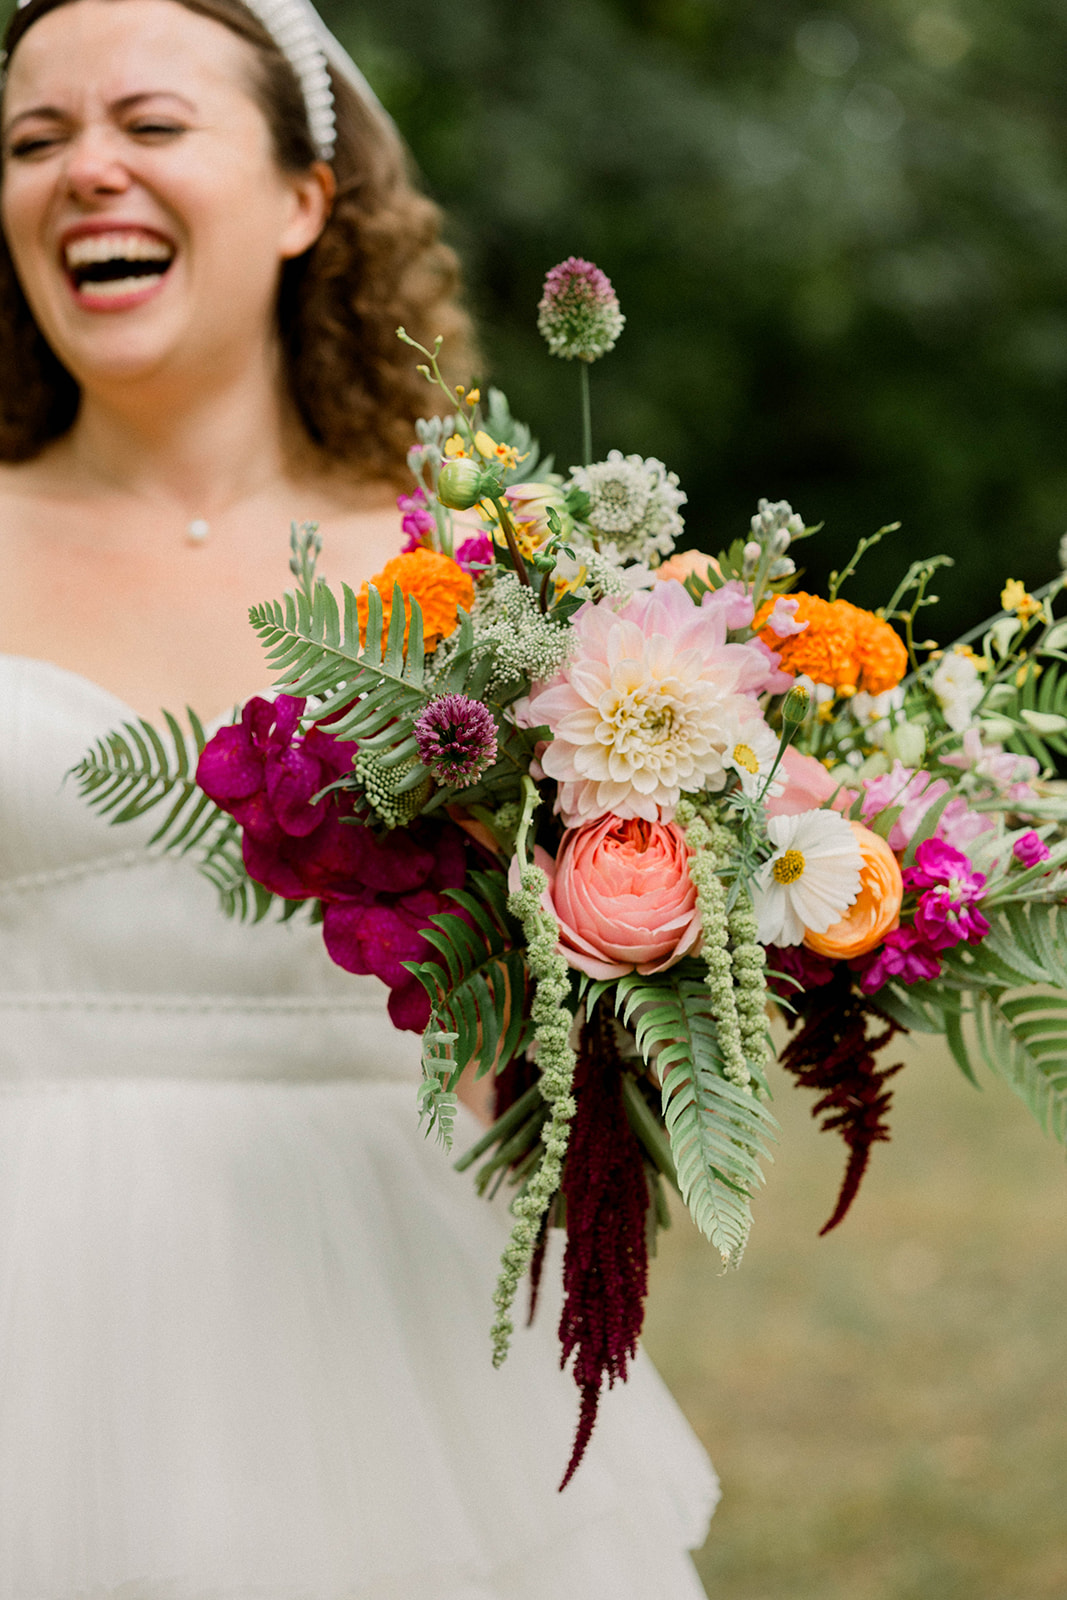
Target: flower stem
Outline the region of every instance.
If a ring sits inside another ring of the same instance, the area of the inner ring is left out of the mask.
[[[493,496],[491,502],[496,510],[513,564],[515,572],[524,586],[532,588],[530,577],[518,545],[513,522],[501,496]]]
[[[592,432],[589,363],[579,359],[579,379],[582,429],[582,459],[585,466],[592,464]]]

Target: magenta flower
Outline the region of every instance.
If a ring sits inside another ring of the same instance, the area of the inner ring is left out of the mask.
[[[1049,847],[1034,830],[1030,830],[1017,838],[1013,845],[1012,854],[1024,868],[1029,868],[1048,859],[1051,853]]]
[[[914,917],[915,929],[928,945],[938,952],[962,942],[976,942],[990,933],[990,925],[976,905],[983,898],[986,885],[985,875],[974,870],[968,856],[937,838],[924,841],[917,849],[914,866],[905,870],[903,875],[906,890],[923,890]]]
[[[914,927],[904,926],[891,931],[864,970],[860,979],[860,985],[864,992],[870,994],[882,987],[891,977],[900,979],[906,985],[921,981],[931,981],[940,975],[941,963],[937,950],[930,945]]]
[[[407,554],[423,545],[428,537],[433,534],[436,528],[436,520],[428,505],[426,496],[422,488],[416,488],[412,495],[401,495],[397,497],[397,508],[402,514],[401,528],[407,540],[401,553]]]
[[[467,871],[464,835],[453,824],[421,819],[408,828],[380,834],[357,820],[354,795],[335,792],[315,801],[316,794],[351,768],[354,743],[338,740],[318,725],[298,732],[305,701],[281,695],[274,703],[256,697],[245,706],[240,723],[219,731],[203,749],[196,778],[204,792],[242,825],[242,854],[249,877],[285,899],[323,901],[323,934],[329,956],[349,972],[377,974],[390,988],[389,1012],[395,1026],[421,1032],[429,1016],[429,999],[402,962],[427,960],[434,952],[421,935],[433,915],[456,908],[444,891],[462,886]]]
[[[473,784],[495,760],[497,752],[496,726],[492,715],[484,704],[461,694],[452,693],[432,700],[414,722],[414,731],[420,759],[432,776],[443,784],[459,787]]]
[[[603,272],[592,263],[572,256],[552,269],[546,277],[538,310],[538,328],[553,354],[565,359],[578,359],[589,363],[613,349],[625,321],[611,282]]]
[[[495,557],[492,542],[485,533],[480,533],[467,539],[456,549],[454,559],[463,570],[475,574],[493,565]]]

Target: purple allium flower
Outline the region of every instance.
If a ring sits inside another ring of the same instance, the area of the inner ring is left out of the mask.
[[[426,537],[435,531],[436,521],[422,489],[417,487],[412,495],[401,495],[397,497],[397,506],[402,515],[401,529],[407,540],[402,553],[406,554],[420,547],[424,542]]]
[[[1029,868],[1048,859],[1051,852],[1047,845],[1033,829],[1018,837],[1013,846],[1013,855],[1024,868]]]
[[[476,573],[493,565],[495,557],[492,542],[485,533],[479,533],[467,539],[456,549],[454,558],[457,564],[466,571]]]
[[[492,715],[483,703],[454,692],[432,700],[415,721],[414,730],[420,758],[433,777],[445,784],[460,787],[474,783],[495,759],[497,751],[496,728]]]
[[[985,893],[986,875],[974,870],[968,856],[943,841],[935,838],[924,841],[917,849],[914,866],[905,870],[903,877],[906,890],[923,890],[914,918],[915,929],[934,950],[943,950],[962,942],[976,942],[990,933],[990,925],[976,906]]]
[[[612,285],[606,275],[592,263],[576,257],[570,257],[552,269],[547,275],[538,309],[538,328],[553,354],[563,358],[592,362],[613,348],[625,321]]]
[[[912,927],[901,927],[889,933],[860,978],[860,985],[864,992],[871,995],[892,977],[898,978],[905,984],[933,980],[940,974],[941,964],[937,951]]]

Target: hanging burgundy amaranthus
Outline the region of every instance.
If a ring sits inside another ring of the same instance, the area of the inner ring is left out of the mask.
[[[822,1131],[838,1130],[850,1153],[834,1211],[819,1232],[824,1236],[843,1220],[859,1189],[875,1142],[889,1142],[888,1112],[893,1092],[884,1086],[901,1069],[902,1063],[880,1070],[874,1058],[902,1028],[875,1005],[852,990],[850,973],[841,969],[829,983],[808,992],[809,1014],[782,1054],[780,1064],[794,1075],[799,1086],[821,1091],[812,1111],[813,1117],[822,1117]],[[883,1031],[868,1035],[869,1021],[884,1022]]]
[[[576,1107],[561,1188],[566,1205],[567,1240],[564,1264],[564,1303],[559,1330],[563,1365],[574,1354],[573,1376],[581,1394],[579,1419],[572,1452],[560,1489],[564,1489],[580,1463],[594,1428],[604,1376],[610,1387],[626,1378],[629,1359],[636,1353],[648,1287],[648,1256],[645,1223],[649,1192],[640,1145],[629,1124],[622,1099],[622,1066],[611,1020],[596,1010],[583,1029],[575,1078]]]

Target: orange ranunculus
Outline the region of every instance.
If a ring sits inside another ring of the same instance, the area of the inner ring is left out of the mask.
[[[799,592],[789,597],[798,600],[795,622],[808,624],[801,632],[780,638],[767,624],[776,602],[776,596],[764,601],[754,617],[753,627],[768,646],[780,654],[782,670],[832,686],[838,693],[851,694],[861,690],[875,695],[896,686],[907,672],[907,654],[903,643],[889,623],[841,599],[829,602],[815,595]]]
[[[854,820],[851,825],[862,856],[860,889],[856,899],[842,919],[821,934],[805,933],[804,944],[815,953],[831,959],[851,960],[874,949],[890,931],[897,927],[903,894],[902,873],[896,857],[885,840]]]
[[[689,575],[696,575],[707,583],[709,567],[717,574],[721,574],[721,568],[715,557],[696,550],[688,550],[673,555],[664,561],[654,570],[654,577],[658,580],[668,580],[672,579],[684,582]]]
[[[405,645],[410,625],[410,598],[415,597],[422,611],[425,649],[430,651],[456,628],[458,608],[470,610],[474,599],[474,587],[472,577],[448,556],[421,547],[393,558],[371,581],[381,596],[383,611],[383,628],[387,629],[390,621],[394,584],[398,584],[405,601]],[[357,597],[361,642],[365,641],[368,612],[368,584],[364,583]]]

